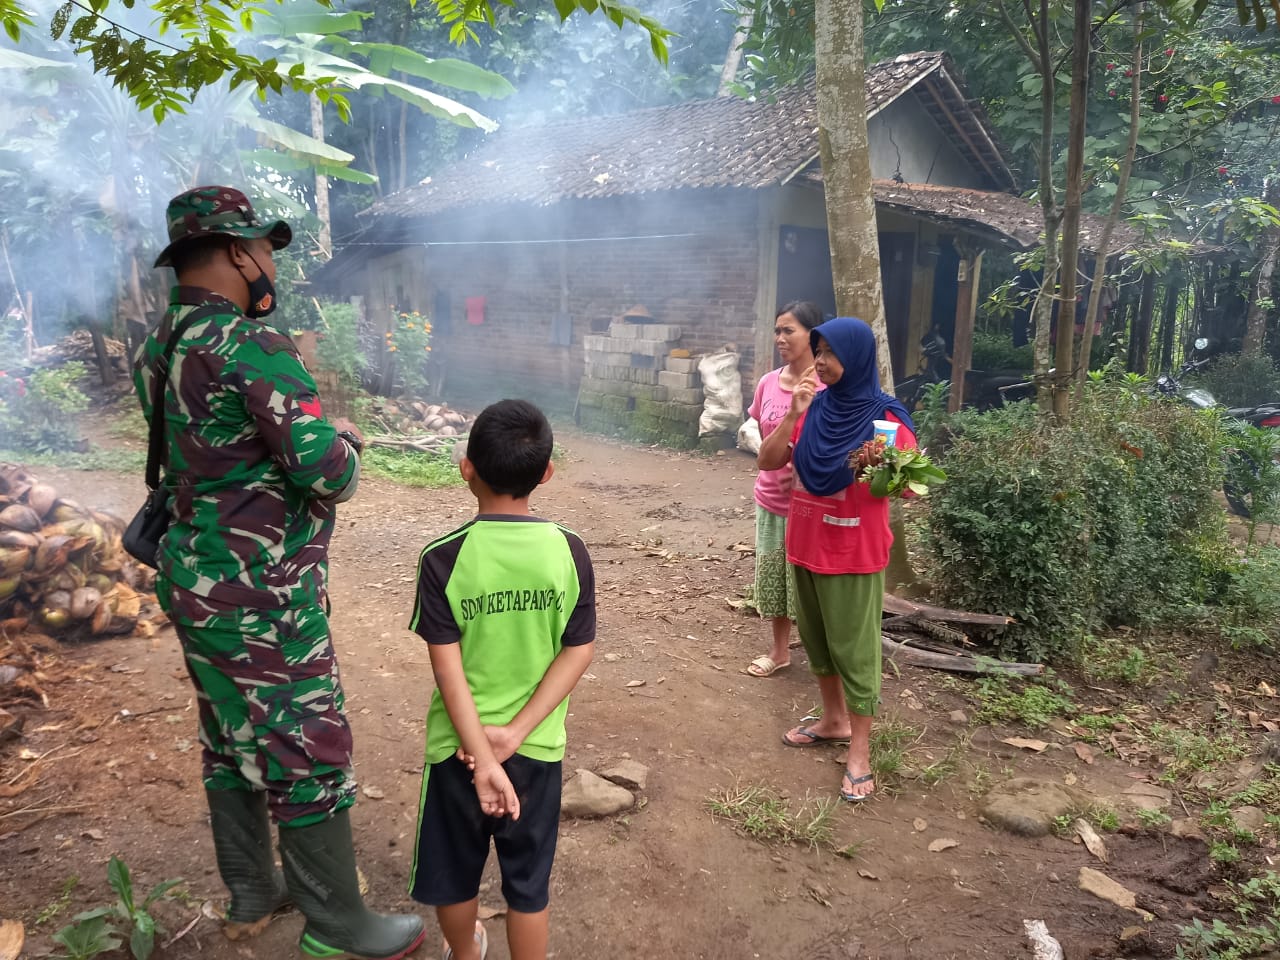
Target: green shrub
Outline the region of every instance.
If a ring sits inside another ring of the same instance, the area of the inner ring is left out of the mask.
[[[1220,627],[1223,636],[1235,646],[1266,646],[1280,638],[1280,560],[1280,548],[1262,545],[1227,568],[1219,595],[1219,602],[1222,608]]]
[[[923,542],[933,557],[933,582],[947,600],[961,607],[1009,614],[1018,621],[1000,636],[1000,653],[1048,660],[1071,655],[1085,632],[1102,626],[1159,622],[1212,599],[1221,582],[1226,539],[1224,516],[1216,496],[1222,480],[1223,431],[1215,417],[1105,381],[1091,384],[1070,424],[1059,425],[1029,402],[952,419],[950,426],[956,433],[942,463],[950,479],[933,494]]]
[[[975,331],[973,336],[971,368],[977,370],[992,370],[1003,369],[1030,370],[1034,367],[1033,347],[1030,343],[1019,347],[1014,347],[1010,334]]]
[[[1204,370],[1187,378],[1210,392],[1217,401],[1229,407],[1252,406],[1280,399],[1280,371],[1269,357],[1257,354],[1232,354],[1220,357]]]
[[[89,399],[76,385],[86,374],[85,364],[78,362],[70,362],[56,368],[39,369],[26,378],[0,373],[0,436],[5,437],[5,447],[36,452],[68,450],[81,444],[76,417],[89,407]]]
[[[395,354],[396,383],[402,395],[421,399],[427,395],[429,362],[431,349],[430,342],[432,327],[429,319],[416,311],[398,312],[391,328],[385,334],[387,352]]]
[[[317,355],[321,366],[338,374],[342,382],[351,388],[359,386],[366,362],[360,341],[358,323],[358,310],[353,304],[345,302],[326,301],[320,304],[321,329],[317,345]]]

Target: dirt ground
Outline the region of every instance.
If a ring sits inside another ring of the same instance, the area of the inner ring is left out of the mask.
[[[751,579],[753,460],[735,450],[710,458],[618,444],[560,428],[556,437],[565,454],[533,508],[580,531],[592,552],[598,576],[599,636],[596,660],[572,699],[566,774],[629,757],[651,767],[641,807],[615,819],[564,822],[552,886],[552,956],[633,958],[1030,958],[1023,920],[1043,919],[1071,958],[1122,956],[1119,935],[1141,919],[1077,889],[1078,870],[1099,865],[1081,845],[1056,837],[1028,840],[995,831],[978,817],[984,787],[1017,774],[1071,782],[1104,797],[1159,774],[1159,765],[1102,754],[1085,764],[1062,734],[1042,734],[1051,747],[1037,754],[1001,742],[1010,734],[952,716],[960,707],[974,714],[967,683],[909,667],[885,666],[885,718],[911,729],[905,775],[882,785],[875,802],[835,810],[837,843],[845,852],[755,842],[709,812],[708,798],[733,785],[767,784],[794,802],[837,794],[843,758],[838,748],[787,749],[779,735],[818,703],[799,650],[790,669],[764,681],[742,671],[765,647],[766,625],[729,605]],[[215,871],[199,773],[193,702],[173,632],[167,627],[151,639],[124,638],[61,648],[47,709],[30,709],[23,740],[0,747],[0,783],[9,783],[34,762],[42,764],[35,787],[0,803],[0,919],[21,919],[29,932],[25,957],[55,956],[49,935],[78,911],[110,901],[105,864],[112,853],[128,862],[139,888],[183,876],[188,897],[161,907],[169,936],[194,925],[156,957],[267,958],[295,956],[302,917],[286,913],[251,943],[228,943],[211,916],[225,895]],[[352,813],[370,903],[383,910],[414,909],[405,896],[422,763],[423,722],[432,686],[426,650],[407,629],[417,554],[427,541],[468,519],[474,504],[465,488],[426,492],[370,479],[342,510],[331,556],[332,624],[355,734],[357,773],[364,792]],[[1214,909],[1204,844],[1131,828],[1107,836],[1110,875],[1137,892],[1140,905],[1157,916],[1123,956],[1168,956],[1178,925]],[[140,497],[134,475],[38,470],[85,504],[129,514]],[[952,774],[933,786],[910,773],[947,757],[967,740]],[[482,905],[502,911],[495,866],[491,859]],[[501,918],[489,919],[492,957],[507,956]],[[418,956],[438,956],[435,920],[423,909],[432,935]],[[956,845],[930,853],[938,838]]]

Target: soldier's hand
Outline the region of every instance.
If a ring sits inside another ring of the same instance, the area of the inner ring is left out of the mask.
[[[331,425],[339,432],[350,432],[363,442],[364,438],[363,434],[359,427],[352,421],[346,418],[335,418],[331,420]]]

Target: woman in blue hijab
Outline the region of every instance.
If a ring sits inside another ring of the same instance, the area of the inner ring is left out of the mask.
[[[785,418],[762,444],[757,458],[760,469],[775,469],[790,462],[795,470],[786,533],[787,561],[795,567],[797,628],[822,695],[823,711],[818,721],[789,729],[783,737],[785,745],[800,748],[847,740],[850,750],[840,789],[841,798],[851,802],[867,800],[876,790],[869,755],[871,725],[879,703],[881,667],[880,628],[886,567],[892,542],[887,499],[871,495],[868,483],[858,482],[851,458],[858,462],[862,445],[876,434],[875,420],[897,423],[895,444],[902,449],[916,446],[911,418],[902,403],[880,389],[874,333],[862,320],[842,316],[811,330],[814,366],[793,390],[791,406]],[[818,381],[827,387],[818,393]]]

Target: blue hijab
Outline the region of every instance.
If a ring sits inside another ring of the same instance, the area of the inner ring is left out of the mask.
[[[893,396],[881,390],[878,375],[875,337],[869,326],[859,318],[839,317],[822,324],[810,331],[811,344],[816,354],[819,338],[825,339],[844,369],[840,380],[817,393],[810,406],[792,456],[793,466],[806,490],[818,496],[831,496],[854,483],[854,474],[847,461],[851,452],[873,437],[873,420],[884,418],[885,411],[891,411],[910,429],[915,429],[906,407]]]

